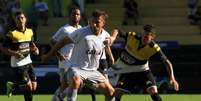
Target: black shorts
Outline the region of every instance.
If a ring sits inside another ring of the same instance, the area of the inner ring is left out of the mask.
[[[15,81],[12,81],[18,84],[26,84],[30,81],[35,82],[37,81],[37,78],[34,72],[32,64],[29,64],[24,66],[18,67],[16,67],[12,68],[14,74],[13,75],[13,80]]]
[[[137,92],[133,90],[137,89],[135,88],[137,87],[138,89],[142,89],[144,90],[152,86],[156,86],[156,82],[152,73],[149,69],[148,71],[139,72],[135,72],[123,74],[121,74],[119,82],[122,82],[118,84],[118,87],[125,88],[123,89],[130,90],[132,92]]]

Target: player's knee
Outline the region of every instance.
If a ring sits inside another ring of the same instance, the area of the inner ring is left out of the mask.
[[[79,89],[80,85],[81,85],[81,81],[82,81],[80,77],[78,76],[74,76],[72,80],[73,88],[78,89]]]
[[[28,82],[25,87],[26,90],[31,91],[32,91],[32,83],[30,82]]]
[[[110,97],[114,96],[115,90],[111,85],[108,85],[107,90],[107,94],[106,95]]]
[[[32,82],[32,91],[36,91],[37,87],[37,82]]]

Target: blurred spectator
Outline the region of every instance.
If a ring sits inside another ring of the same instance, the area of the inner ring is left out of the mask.
[[[37,34],[38,20],[37,11],[35,7],[35,0],[32,0],[32,2],[30,6],[29,5],[27,14],[28,22],[28,27],[32,29],[33,31],[33,35],[34,33],[33,37],[35,42],[37,41]]]
[[[62,17],[62,0],[52,0],[53,10],[53,16],[56,17]]]
[[[191,16],[190,21],[191,19],[191,24],[193,24],[198,25],[200,30],[200,35],[201,33],[201,6],[198,6],[195,11],[195,13]]]
[[[3,8],[0,8],[0,16],[1,14],[0,19],[0,41],[2,37],[3,35],[4,37],[5,31],[5,23],[6,23],[4,15]]]
[[[188,0],[188,4],[189,12],[188,17],[191,18],[192,16],[193,15],[194,15],[196,7],[198,3],[198,0]]]
[[[0,8],[2,8],[6,6],[6,1],[8,0],[0,0]]]
[[[88,24],[87,20],[88,22],[85,12],[85,0],[72,0],[71,3],[70,7],[68,8],[70,9],[75,6],[79,7],[81,12],[82,17],[81,24],[82,25],[87,25]],[[71,13],[70,11],[69,14]]]
[[[5,23],[4,18],[3,20],[0,16],[0,42],[2,38],[4,38],[6,32],[5,29]]]
[[[17,11],[21,11],[20,2],[20,0],[12,0],[8,1],[8,2],[6,6],[7,6],[7,11],[13,16]]]
[[[9,16],[8,17],[8,25],[9,29],[8,27],[9,30],[15,28],[15,23],[14,18],[15,20],[14,15],[15,13],[22,10],[20,6],[20,0],[10,0],[7,2],[6,9],[7,11]]]
[[[48,24],[48,13],[49,9],[47,3],[45,2],[42,1],[44,0],[38,0],[35,4],[35,8],[36,8],[39,14],[39,16],[43,22],[42,22],[44,26],[47,26]]]
[[[138,13],[138,5],[136,1],[134,0],[124,0],[123,6],[124,8],[124,16],[123,20],[122,25],[128,25],[128,18],[133,18],[135,26],[136,25],[138,24],[139,11]]]

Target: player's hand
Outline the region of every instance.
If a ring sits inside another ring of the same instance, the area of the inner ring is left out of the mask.
[[[33,53],[35,55],[39,55],[39,50],[35,44],[35,43],[32,42],[32,44],[30,48],[30,49]]]
[[[177,81],[175,80],[170,80],[170,84],[173,86],[176,91],[179,91],[179,85]]]
[[[111,38],[110,37],[106,37],[106,39],[104,41],[104,45],[109,46],[111,46],[112,45],[111,40]]]

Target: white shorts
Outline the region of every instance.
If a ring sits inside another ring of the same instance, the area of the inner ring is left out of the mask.
[[[66,78],[70,81],[68,82],[71,82],[71,78],[74,76],[80,76],[84,84],[85,85],[90,88],[95,89],[95,85],[99,83],[107,82],[108,81],[99,71],[95,70],[84,70],[79,68],[73,67],[74,68],[69,68],[69,69],[66,74]]]

